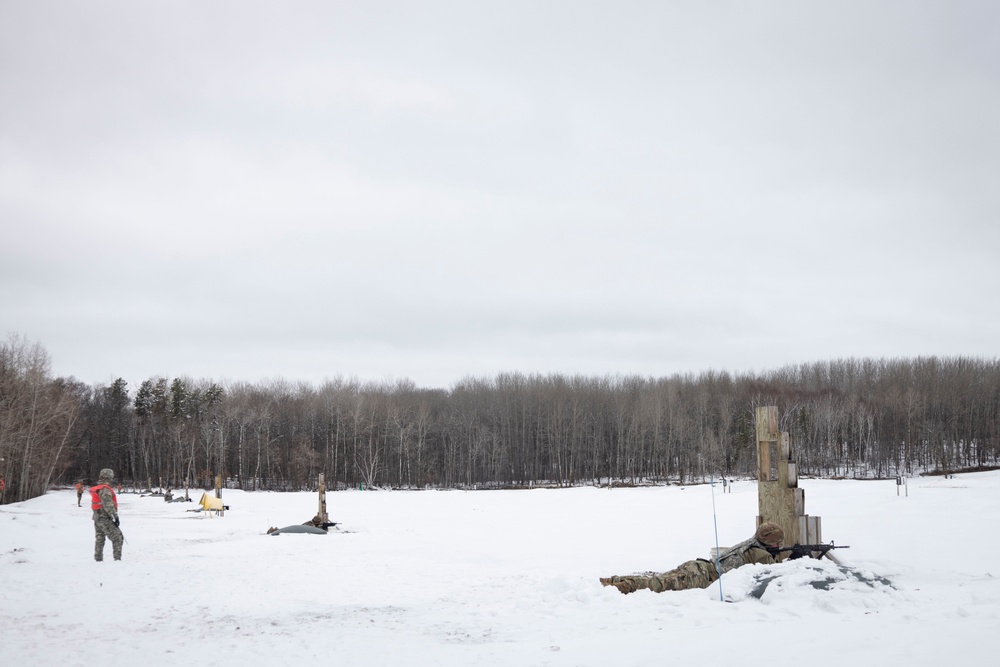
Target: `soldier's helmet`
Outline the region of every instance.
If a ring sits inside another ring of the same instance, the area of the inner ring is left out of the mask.
[[[110,469],[106,468],[101,470],[98,477],[102,480],[110,481],[114,479],[114,472]]]
[[[771,522],[764,522],[757,530],[755,536],[757,540],[768,546],[776,547],[780,545],[784,538],[783,531],[780,526]]]

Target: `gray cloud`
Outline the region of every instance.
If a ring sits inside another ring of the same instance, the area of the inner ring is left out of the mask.
[[[991,2],[806,4],[494,3],[86,3],[0,2],[0,193],[0,327],[45,344],[59,373],[99,382],[121,375],[135,384],[152,375],[320,381],[333,376],[410,377],[420,385],[446,386],[465,376],[503,371],[663,375],[709,369],[747,370],[845,356],[996,355],[1000,194],[999,10]]]

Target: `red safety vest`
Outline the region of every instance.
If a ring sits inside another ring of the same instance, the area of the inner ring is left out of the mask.
[[[90,492],[92,501],[92,509],[95,511],[102,509],[102,502],[99,495],[101,489],[106,488],[111,491],[116,510],[118,507],[117,498],[113,488],[106,484],[102,484],[90,488]]]

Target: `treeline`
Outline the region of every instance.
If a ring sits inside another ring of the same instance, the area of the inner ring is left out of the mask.
[[[43,347],[12,335],[9,341],[0,343],[0,503],[22,500],[43,494],[50,484],[58,482],[68,469],[78,465],[77,449],[86,429],[79,424],[82,407],[91,390],[83,384],[60,378],[52,379],[50,359]]]
[[[7,482],[6,502],[38,495],[52,483],[94,478],[102,467],[112,467],[128,485],[209,488],[220,473],[229,488],[295,490],[315,487],[318,472],[341,487],[464,488],[510,488],[541,484],[642,483],[756,475],[755,408],[777,404],[783,430],[790,432],[801,475],[883,477],[933,470],[945,471],[996,465],[1000,451],[1000,361],[968,358],[854,359],[812,363],[759,374],[704,373],[663,378],[503,374],[490,378],[467,378],[448,390],[418,388],[410,381],[366,383],[336,379],[319,386],[283,382],[219,384],[182,378],[152,378],[131,389],[123,379],[96,388],[47,375],[45,351],[17,340],[0,348],[0,474]]]

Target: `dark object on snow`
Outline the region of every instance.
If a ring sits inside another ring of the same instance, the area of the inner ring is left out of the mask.
[[[322,516],[317,514],[311,520],[299,525],[294,525],[281,528],[272,527],[268,529],[267,534],[295,533],[318,534],[327,534],[330,527],[335,527],[338,523],[323,520]]]
[[[848,546],[836,546],[832,541],[828,544],[796,545],[785,547],[770,547],[766,550],[775,558],[784,553],[790,553],[787,559],[792,560],[808,556],[819,559],[827,555],[830,550],[841,548],[851,548]]]
[[[302,525],[293,525],[284,527],[279,529],[274,527],[268,529],[267,533],[271,535],[277,535],[285,533],[300,533],[326,535],[328,530],[308,524],[304,524]]]

